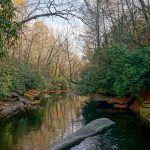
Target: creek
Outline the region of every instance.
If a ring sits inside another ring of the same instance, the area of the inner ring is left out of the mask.
[[[108,118],[116,122],[115,128],[105,135],[104,141],[105,145],[103,149],[108,150],[107,145],[112,145],[112,147],[121,150],[150,150],[150,145],[149,138],[150,140],[150,135],[148,131],[142,124],[140,120],[136,115],[129,111],[118,111],[111,109],[103,109],[97,108],[97,107],[94,101],[88,102],[88,97],[83,97],[72,94],[68,94],[64,95],[53,95],[48,98],[43,99],[41,103],[41,108],[24,114],[18,115],[7,121],[0,126],[0,150],[49,150],[54,143],[79,129],[84,125],[95,119],[104,117]]]

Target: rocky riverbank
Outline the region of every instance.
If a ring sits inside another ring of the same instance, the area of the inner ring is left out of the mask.
[[[111,107],[115,109],[129,109],[136,113],[137,114],[141,117],[148,127],[150,127],[150,90],[145,90],[147,91],[142,92],[138,99],[132,99],[131,97],[125,98],[120,98],[108,97],[96,94],[94,95],[92,99],[94,99],[98,101],[100,106],[104,107],[107,106]]]
[[[12,96],[10,98],[3,100],[0,101],[0,120],[2,121],[11,117],[20,113],[21,112],[30,111],[34,109],[37,109],[39,106],[40,101],[38,100],[41,93],[39,91],[35,90],[29,90],[25,92],[23,96],[20,95],[16,93],[12,93]]]

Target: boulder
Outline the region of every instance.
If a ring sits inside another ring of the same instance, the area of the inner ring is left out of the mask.
[[[104,132],[113,127],[115,123],[109,119],[105,118],[100,118],[102,119],[98,119],[91,122],[85,126],[78,130],[74,133],[61,140],[52,147],[51,150],[66,150],[80,143],[80,142],[85,140],[86,138],[94,136],[98,134],[99,133],[100,133]]]
[[[118,150],[120,149],[118,144],[114,143],[113,143],[112,139],[109,135],[110,132],[109,131],[102,136],[98,136],[90,137],[86,139],[78,145],[68,150]]]
[[[101,148],[101,142],[100,137],[96,136],[92,137],[90,137],[85,140],[78,145],[70,149],[71,150],[100,150]]]
[[[31,99],[29,97],[21,96],[15,93],[13,93],[12,96],[13,97],[9,99],[11,100],[8,99],[3,102],[0,102],[0,123],[6,119],[7,119],[15,115],[20,113],[20,112],[33,110],[38,108],[39,106],[40,101],[31,101]],[[17,100],[14,100],[15,99]]]

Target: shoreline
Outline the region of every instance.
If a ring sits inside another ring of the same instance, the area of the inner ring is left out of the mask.
[[[150,94],[145,94],[145,96],[144,97],[142,93],[142,96],[138,99],[134,99],[134,102],[131,97],[125,98],[117,98],[104,96],[99,94],[96,94],[92,96],[92,99],[97,101],[98,103],[99,101],[99,108],[100,106],[103,107],[110,107],[117,110],[130,110],[138,116],[139,116],[145,125],[149,128],[150,128]],[[148,92],[146,93],[150,92],[150,90],[149,90],[145,92]]]
[[[41,94],[42,93],[36,90],[29,90],[25,92],[24,95],[20,95],[16,93],[12,93],[12,96],[10,98],[3,100],[0,101],[0,121],[2,122],[14,116],[20,114],[18,113],[24,112],[31,111],[39,108],[40,106],[39,107],[40,102],[39,98]]]
[[[34,110],[39,108],[40,106],[40,97],[46,94],[50,95],[51,94],[61,94],[71,92],[67,90],[57,90],[53,91],[47,90],[43,91],[39,91],[35,89],[30,89],[25,92],[24,95],[20,95],[16,93],[12,93],[12,95],[11,97],[4,100],[0,100],[0,122],[2,122],[10,118],[23,112],[26,112]]]

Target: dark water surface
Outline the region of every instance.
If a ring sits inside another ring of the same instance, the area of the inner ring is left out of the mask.
[[[107,110],[97,109],[95,103],[91,102],[89,104],[85,104],[87,98],[74,95],[54,95],[49,98],[44,100],[43,100],[41,109],[35,111],[31,113],[21,115],[14,118],[1,125],[0,130],[0,150],[49,150],[54,143],[58,140],[70,134],[89,122],[93,120],[98,118],[105,117],[109,118],[116,122],[115,128],[104,137],[106,145],[110,145],[113,145],[112,149],[118,148],[121,150],[150,150],[150,136],[145,128],[142,127],[140,121],[133,113],[129,112],[116,112],[110,109]],[[107,149],[105,145],[105,150]]]

